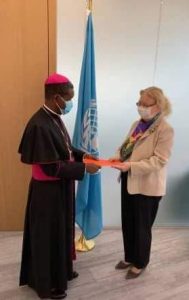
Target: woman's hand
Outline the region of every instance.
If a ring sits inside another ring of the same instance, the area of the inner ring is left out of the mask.
[[[112,166],[112,167],[121,171],[122,172],[127,172],[131,167],[131,166],[130,162],[121,162],[119,163],[113,165],[115,166]]]
[[[109,161],[114,162],[119,162],[117,163],[121,162],[118,156],[116,157],[115,155],[114,157],[110,157],[109,160]]]

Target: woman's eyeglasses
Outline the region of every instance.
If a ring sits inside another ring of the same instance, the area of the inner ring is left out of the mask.
[[[139,108],[139,106],[147,107],[151,107],[157,104],[155,103],[150,105],[144,104],[139,101],[140,102],[136,102],[136,104]]]

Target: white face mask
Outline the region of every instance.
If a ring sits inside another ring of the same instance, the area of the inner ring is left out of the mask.
[[[152,113],[151,111],[151,107],[149,107],[139,106],[138,108],[138,112],[142,119],[146,120],[150,120],[151,119],[158,113],[156,112]]]

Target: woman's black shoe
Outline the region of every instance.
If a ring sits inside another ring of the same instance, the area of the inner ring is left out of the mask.
[[[121,260],[121,261],[118,262],[115,267],[116,270],[122,270],[126,269],[131,266],[131,263],[125,263],[125,262]]]
[[[144,272],[146,268],[142,268],[144,269],[140,269],[142,270],[138,273],[136,273],[131,270],[130,269],[126,275],[126,279],[133,279],[137,278]]]

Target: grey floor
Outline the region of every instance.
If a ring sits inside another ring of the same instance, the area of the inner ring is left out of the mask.
[[[96,240],[96,247],[92,252],[78,254],[77,260],[75,264],[75,268],[80,274],[79,278],[69,284],[68,296],[67,300],[79,300],[83,299],[98,300],[120,300],[124,299],[131,300],[189,300],[189,228],[166,229],[164,228],[159,229],[155,228],[153,232],[153,241],[151,258],[151,262],[146,272],[137,279],[133,280],[125,280],[125,271],[117,271],[113,268],[116,262],[123,257],[121,231],[119,230],[105,230]],[[33,291],[27,287],[19,288],[18,283],[22,237],[22,233],[18,232],[0,232],[0,300],[12,299],[17,300],[22,300],[39,299]]]

